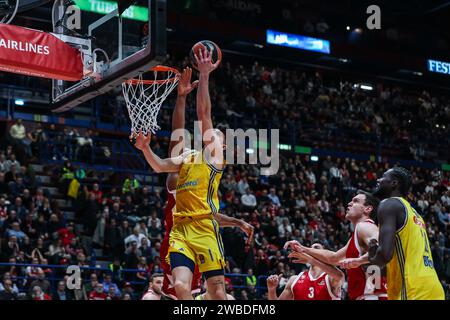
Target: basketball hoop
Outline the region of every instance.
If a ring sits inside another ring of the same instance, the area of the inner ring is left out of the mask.
[[[136,78],[125,81],[122,85],[122,89],[129,115],[131,122],[131,131],[136,133],[141,132],[146,135],[150,133],[154,133],[160,128],[157,124],[157,116],[161,106],[167,97],[177,85],[180,77],[179,71],[174,68],[163,66],[155,66],[147,74],[153,73],[153,79],[144,79],[144,74],[142,73]]]

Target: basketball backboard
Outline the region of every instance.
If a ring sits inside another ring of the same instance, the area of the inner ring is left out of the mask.
[[[53,80],[52,96],[53,112],[63,112],[106,92],[120,85],[125,81],[163,62],[166,56],[166,0],[137,0],[119,17],[117,1],[105,0],[56,0],[53,10],[54,35],[83,52],[84,77],[81,81],[73,82],[58,80]]]

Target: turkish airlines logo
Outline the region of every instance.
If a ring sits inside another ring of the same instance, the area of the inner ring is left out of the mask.
[[[0,48],[2,48],[19,51],[24,52],[29,52],[37,54],[45,55],[49,55],[50,54],[50,50],[49,46],[45,46],[26,42],[10,40],[11,39],[4,39],[0,38]]]

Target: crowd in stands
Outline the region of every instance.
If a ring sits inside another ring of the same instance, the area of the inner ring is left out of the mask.
[[[58,170],[54,183],[62,194],[70,194],[74,179],[80,184],[72,201],[75,219],[67,219],[50,193],[36,178],[31,166],[23,166],[15,159],[14,147],[9,146],[0,151],[0,200],[1,262],[31,265],[27,266],[2,266],[0,296],[4,299],[26,298],[39,300],[52,299],[138,299],[144,291],[150,275],[162,272],[159,251],[164,234],[163,213],[165,194],[145,185],[131,175],[122,184],[108,189],[102,189],[102,181],[86,184],[82,174],[67,161]],[[245,274],[245,277],[227,277],[227,291],[239,299],[264,299],[264,291],[257,288],[265,283],[257,277],[283,273],[280,289],[290,276],[305,267],[291,263],[282,247],[286,241],[294,239],[308,245],[318,241],[331,250],[337,250],[348,242],[353,227],[344,219],[346,204],[357,189],[371,190],[375,185],[376,180],[388,166],[375,162],[362,162],[349,159],[333,159],[328,157],[316,162],[305,156],[284,154],[278,175],[261,177],[258,166],[242,165],[228,166],[220,185],[220,204],[222,213],[249,221],[255,228],[254,244],[247,246],[245,236],[238,228],[224,228],[222,234],[227,260],[226,272],[230,274]],[[427,222],[435,267],[445,287],[450,283],[450,185],[448,172],[418,168],[410,168],[413,175],[413,187],[408,197]],[[52,270],[48,265],[69,266],[96,266],[95,249],[103,249],[103,254],[110,263],[106,271],[84,270],[82,290],[68,290],[64,268]]]
[[[374,146],[378,146],[385,155],[391,149],[402,151],[403,156],[414,157],[418,160],[441,159],[445,160],[449,158],[448,151],[440,151],[448,144],[450,116],[450,105],[448,97],[433,95],[425,91],[419,94],[406,92],[403,88],[395,86],[375,87],[373,91],[366,91],[354,86],[353,82],[328,74],[266,67],[256,62],[252,65],[237,65],[230,63],[225,63],[212,78],[215,83],[212,95],[218,113],[229,114],[233,111],[245,124],[245,119],[259,117],[251,126],[257,128],[271,121],[271,128],[280,128],[281,135],[289,142],[290,136],[295,136],[296,142],[312,146],[321,141],[332,141],[332,148],[342,150],[353,144],[363,144],[368,141]],[[380,153],[373,146],[373,154]]]
[[[221,123],[234,129],[241,128],[279,128],[282,143],[312,146],[344,151],[364,153],[423,161],[446,160],[450,158],[448,139],[450,135],[450,99],[443,94],[391,84],[379,84],[378,80],[368,81],[374,90],[364,90],[360,88],[367,80],[346,78],[339,74],[329,72],[265,65],[257,62],[242,64],[239,60],[230,62],[231,58],[215,71],[210,81],[210,89],[214,110],[213,116],[216,123]],[[100,115],[107,121],[123,124],[128,121],[123,97],[116,91],[106,96]],[[172,107],[175,103],[175,96],[171,95],[163,107],[158,122],[162,129],[170,131]],[[190,63],[188,59],[174,57],[169,58],[166,64],[182,68]],[[192,123],[195,119],[195,94],[188,98],[192,118]]]
[[[151,274],[162,272],[159,252],[164,234],[163,211],[166,193],[132,175],[110,183],[95,173],[73,167],[71,160],[92,163],[92,153],[101,146],[94,145],[97,131],[55,126],[43,127],[39,122],[30,131],[18,120],[8,130],[0,144],[0,262],[19,265],[0,265],[0,299],[68,300],[73,299],[139,299],[144,292]],[[265,67],[258,64],[241,66],[225,63],[212,77],[211,94],[214,106],[215,122],[234,127],[231,118],[239,119],[240,127],[264,127],[280,128],[282,139],[291,139],[295,129],[298,144],[314,145],[315,141],[352,139],[350,144],[380,145],[383,149],[405,149],[407,156],[422,160],[440,157],[448,152],[450,101],[424,92],[415,96],[397,87],[383,87],[369,93],[354,87],[350,82],[324,78],[321,74]],[[228,165],[220,184],[220,208],[222,213],[247,220],[255,227],[255,240],[247,246],[245,236],[239,229],[229,228],[221,230],[227,258],[226,274],[246,274],[244,277],[227,276],[227,291],[238,299],[264,299],[265,280],[258,277],[281,273],[280,290],[291,275],[300,271],[305,266],[291,263],[282,247],[287,240],[297,240],[307,245],[320,241],[327,249],[336,250],[346,244],[353,228],[345,218],[346,205],[357,189],[371,190],[388,165],[380,162],[327,157],[314,161],[307,155],[282,153],[281,166],[277,176],[261,176],[258,165]],[[413,185],[408,198],[426,220],[435,267],[448,295],[450,280],[450,172],[412,167]],[[82,269],[83,282],[80,289],[69,290],[65,269],[71,265],[94,268],[99,262],[96,252],[100,249],[108,264],[104,269]],[[56,188],[63,199],[69,200],[75,216],[70,220],[60,206],[50,188]],[[43,182],[37,177],[30,162],[45,164],[44,171],[50,175],[50,182]],[[163,156],[167,149],[167,137],[153,140],[156,152]],[[171,108],[161,111],[161,128],[170,130]],[[116,99],[117,113],[126,118],[121,98]],[[61,160],[64,164],[50,164],[43,160]],[[187,60],[182,62],[172,61],[169,65],[187,65]],[[336,144],[338,150],[349,146]],[[187,102],[192,107],[194,96]],[[173,105],[173,97],[166,102]]]
[[[210,87],[211,97],[214,107],[214,121],[233,128],[280,128],[281,143],[308,146],[407,159],[411,158],[420,161],[445,161],[450,158],[448,139],[450,135],[450,99],[442,93],[422,90],[420,88],[403,86],[393,83],[381,83],[377,80],[360,78],[350,78],[337,73],[287,66],[283,67],[248,61],[243,63],[241,58],[231,56],[212,74]],[[67,127],[62,130],[52,125],[47,135],[55,136],[52,154],[55,159],[72,159],[78,155],[85,161],[89,161],[89,151],[97,131],[81,130]],[[101,121],[113,123],[118,128],[128,123],[127,112],[121,90],[117,89],[102,96],[99,111],[95,113]],[[162,129],[170,131],[172,109],[175,102],[175,95],[171,95],[164,104],[157,122]],[[180,69],[190,64],[188,57],[173,55],[164,63]],[[24,141],[26,152],[31,153],[27,144],[34,140],[18,126],[10,133],[18,140]],[[194,117],[195,94],[188,98],[189,111],[192,116],[187,122],[193,123]],[[369,83],[374,90],[362,90],[361,84]],[[78,152],[80,148],[84,149],[80,156]]]

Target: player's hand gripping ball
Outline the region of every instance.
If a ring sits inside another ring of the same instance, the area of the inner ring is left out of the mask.
[[[218,61],[222,61],[222,54],[221,50],[218,45],[211,41],[207,40],[202,40],[194,45],[191,50],[189,55],[190,61],[193,67],[197,70],[198,70],[197,62],[195,56],[196,53],[198,57],[199,55],[199,51],[206,48],[212,55],[211,58],[213,64],[214,64]]]

